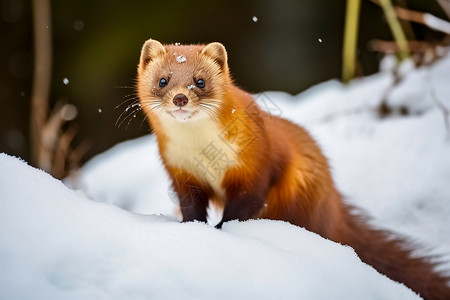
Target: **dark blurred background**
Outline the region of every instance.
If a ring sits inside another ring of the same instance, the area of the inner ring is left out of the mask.
[[[341,76],[341,55],[346,1],[327,0],[317,1],[310,0],[224,1],[157,1],[57,0],[51,2],[53,55],[52,78],[50,101],[51,108],[57,101],[64,100],[76,106],[79,112],[74,122],[79,127],[74,145],[87,141],[91,144],[83,158],[83,162],[119,142],[149,133],[149,128],[140,111],[129,125],[127,120],[119,127],[114,124],[127,105],[114,108],[124,101],[126,96],[132,93],[140,49],[146,39],[153,38],[165,43],[205,43],[213,41],[222,42],[228,50],[230,67],[237,84],[251,92],[278,90],[296,94],[319,82]],[[33,30],[32,7],[30,1],[20,0],[0,0],[0,151],[30,160],[29,127],[30,99],[33,71]],[[359,75],[368,75],[377,71],[379,55],[368,48],[368,42],[373,39],[393,40],[380,8],[367,0],[362,0],[359,35],[358,71]],[[398,0],[397,5],[406,3],[410,9],[429,12],[446,20],[445,15],[434,0]],[[436,34],[419,25],[412,25],[416,39],[430,40],[439,38]]]

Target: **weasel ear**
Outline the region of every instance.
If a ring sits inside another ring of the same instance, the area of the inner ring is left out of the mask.
[[[148,63],[156,58],[161,55],[164,55],[166,52],[166,50],[162,44],[158,41],[152,39],[148,39],[145,43],[141,51],[140,61],[139,66],[139,70],[144,70],[144,69]]]
[[[217,42],[213,42],[205,46],[201,52],[201,54],[205,55],[213,59],[222,69],[223,70],[227,68],[227,53],[225,48],[222,44]]]

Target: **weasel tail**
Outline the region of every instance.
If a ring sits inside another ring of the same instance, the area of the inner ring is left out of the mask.
[[[427,259],[413,256],[406,243],[399,239],[393,239],[389,233],[371,228],[368,223],[343,201],[333,182],[327,161],[314,141],[304,129],[286,120],[271,115],[259,108],[253,97],[233,84],[229,74],[226,49],[218,42],[206,45],[164,45],[154,40],[148,40],[143,47],[138,68],[138,93],[142,107],[156,136],[162,161],[172,181],[173,188],[178,195],[183,221],[197,220],[206,222],[209,201],[224,208],[223,218],[217,227],[230,220],[246,220],[254,218],[263,218],[286,221],[306,228],[327,238],[353,247],[362,260],[392,279],[403,283],[426,299],[450,299],[449,278],[434,270],[434,264]]]

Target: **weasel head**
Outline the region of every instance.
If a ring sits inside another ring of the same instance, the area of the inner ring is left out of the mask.
[[[163,45],[158,41],[151,39],[146,41],[142,49],[138,69],[138,93],[142,108],[151,121],[155,119],[161,122],[170,120],[180,122],[194,122],[199,120],[219,118],[222,107],[222,102],[230,81],[227,60],[227,54],[223,45],[219,43],[211,43],[207,45]]]

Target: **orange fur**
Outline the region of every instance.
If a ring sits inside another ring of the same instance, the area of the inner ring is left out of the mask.
[[[157,139],[161,158],[173,182],[173,187],[178,195],[184,221],[198,220],[206,221],[208,202],[212,201],[224,207],[223,219],[218,227],[227,221],[235,219],[265,218],[286,221],[306,228],[332,240],[352,246],[363,260],[393,279],[404,283],[427,299],[450,299],[450,289],[447,284],[448,278],[433,270],[434,265],[425,258],[415,258],[400,239],[393,239],[389,233],[371,228],[343,202],[333,182],[327,161],[314,141],[304,129],[286,120],[270,115],[258,107],[252,96],[234,85],[229,74],[225,48],[220,44],[178,46],[174,45],[163,45],[156,41],[150,40],[144,45],[138,70],[138,92],[143,110],[147,115]],[[190,101],[185,106],[177,107],[173,99],[180,93]],[[160,78],[168,79],[168,86],[159,87]],[[206,83],[204,88],[195,86],[200,77]]]

